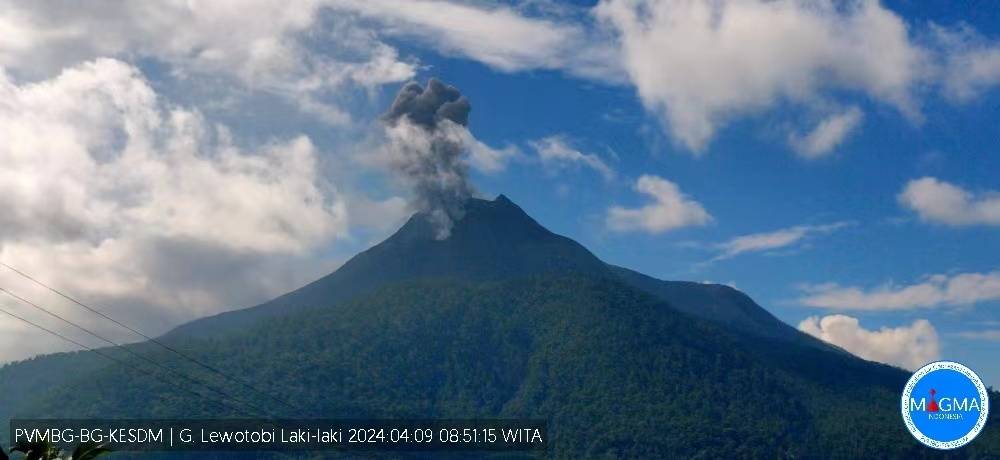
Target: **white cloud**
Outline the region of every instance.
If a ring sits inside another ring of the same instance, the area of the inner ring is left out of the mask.
[[[830,153],[857,129],[865,117],[858,106],[839,111],[829,109],[830,101],[851,93],[893,106],[913,121],[922,118],[915,93],[923,83],[939,84],[955,99],[967,99],[1000,81],[1000,48],[968,27],[949,29],[930,24],[940,40],[922,47],[909,37],[912,25],[877,1],[793,0],[602,0],[589,11],[578,7],[510,7],[497,3],[438,0],[317,0],[317,4],[349,17],[344,21],[360,28],[352,15],[379,24],[369,32],[381,39],[410,39],[446,55],[471,59],[505,72],[551,69],[608,83],[633,85],[646,108],[662,118],[666,130],[695,153],[701,153],[718,129],[734,119],[761,113],[786,103],[804,106],[824,114],[822,121],[789,136],[789,144],[801,157],[816,158]]]
[[[635,185],[635,190],[652,198],[653,202],[640,208],[626,208],[618,206],[611,207],[607,213],[606,224],[610,230],[621,232],[640,231],[655,234],[689,226],[702,226],[711,222],[712,218],[702,205],[683,194],[677,185],[669,181],[653,175],[642,175]]]
[[[646,108],[662,117],[668,132],[694,152],[702,151],[719,127],[736,117],[764,111],[784,101],[812,105],[826,97],[825,92],[855,91],[894,106],[912,118],[920,116],[910,90],[925,75],[924,52],[909,40],[905,21],[875,1],[839,2],[823,0],[810,1],[692,0],[665,1],[647,0],[604,0],[595,9],[596,17],[617,32],[624,65]],[[828,142],[837,136],[827,133]]]
[[[494,148],[480,141],[474,137],[468,129],[464,130],[466,136],[465,145],[467,148],[469,165],[473,168],[485,174],[492,174],[504,171],[510,161],[521,156],[520,150],[514,145],[510,145],[500,148]]]
[[[804,136],[793,134],[789,136],[789,143],[798,154],[804,158],[811,159],[823,157],[830,153],[848,137],[860,124],[863,118],[863,112],[858,107],[852,107],[842,112],[833,114],[826,118],[816,125],[814,129]]]
[[[399,58],[395,49],[378,40],[371,32],[348,20],[337,18],[321,21],[322,0],[306,0],[293,3],[273,0],[186,2],[159,0],[137,2],[109,0],[76,5],[53,0],[22,2],[0,0],[0,65],[22,78],[35,79],[49,78],[65,68],[99,57],[127,59],[150,58],[169,65],[169,72],[178,78],[202,77],[223,89],[233,80],[251,89],[268,91],[286,97],[304,111],[334,124],[349,122],[349,115],[326,97],[350,88],[375,86],[410,79],[415,73],[415,65]],[[321,47],[311,46],[309,40],[323,38],[325,33],[334,37]],[[214,81],[220,78],[229,80],[221,84]]]
[[[821,318],[814,316],[800,322],[798,329],[817,338],[840,347],[864,359],[890,364],[912,370],[940,358],[940,347],[937,331],[929,321],[922,319],[914,321],[911,325],[893,328],[883,327],[876,331],[866,329],[860,325],[857,318],[843,315],[829,315]]]
[[[992,46],[988,48],[974,50],[952,58],[953,60],[949,65],[949,71],[945,81],[946,93],[959,100],[969,100],[987,89],[1000,84],[1000,46]]]
[[[956,226],[979,225],[1000,225],[1000,191],[989,191],[976,195],[958,186],[929,176],[909,181],[898,197],[899,202],[904,206],[916,212],[923,221]]]
[[[580,24],[564,20],[525,16],[518,11],[504,6],[494,5],[485,6],[450,1],[428,0],[330,0],[329,4],[336,9],[352,12],[382,22],[381,34],[416,38],[424,44],[445,54],[466,57],[486,64],[499,70],[508,72],[538,69],[561,69],[580,76],[616,81],[620,79],[621,72],[614,58],[614,50],[590,36],[593,32]]]
[[[70,65],[98,57],[149,58],[168,64],[170,73],[179,78],[199,76],[225,88],[214,79],[228,75],[248,88],[282,95],[304,112],[334,125],[352,121],[338,98],[354,88],[370,88],[413,78],[419,63],[400,57],[389,40],[414,40],[441,53],[476,60],[504,72],[556,69],[581,77],[617,84],[632,82],[648,109],[661,116],[675,137],[698,152],[730,118],[764,110],[783,100],[812,105],[824,97],[824,90],[855,90],[898,107],[911,116],[918,114],[909,91],[921,74],[924,53],[909,42],[904,22],[876,2],[859,2],[845,6],[826,0],[807,2],[605,0],[589,12],[581,8],[535,9],[535,14],[503,5],[435,0],[303,0],[292,5],[276,0],[237,2],[106,1],[73,8],[51,0],[24,3],[0,0],[0,64],[20,77],[45,78]],[[802,155],[818,156],[831,150],[860,123],[860,110],[830,114],[812,132],[789,140]]]
[[[909,285],[897,285],[890,283],[871,289],[841,286],[834,283],[802,286],[807,295],[798,300],[804,305],[815,307],[851,310],[898,310],[947,306],[965,306],[987,301],[1000,300],[1000,270],[987,273],[963,273],[955,275],[928,275],[923,282]]]
[[[312,256],[313,251],[347,235],[349,220],[344,197],[319,175],[319,154],[308,137],[279,138],[249,150],[239,147],[225,127],[214,125],[197,112],[168,105],[158,97],[136,68],[117,60],[101,59],[71,67],[52,79],[23,84],[0,72],[0,167],[0,227],[0,259],[64,290],[109,307],[112,314],[157,334],[177,322],[266,299],[324,272],[330,263]],[[0,361],[37,350],[17,344],[27,341],[25,333],[0,337]],[[23,288],[25,283],[2,270],[1,286]]]
[[[967,98],[998,82],[997,46],[965,28],[958,31],[940,28],[944,50],[923,50],[909,39],[906,22],[876,1],[772,0],[603,0],[595,7],[538,7],[441,0],[302,0],[291,3],[275,0],[197,2],[104,0],[77,7],[54,0],[23,2],[0,0],[0,65],[21,79],[49,78],[65,67],[101,56],[127,60],[150,59],[167,64],[167,71],[176,78],[200,77],[223,89],[234,79],[249,89],[268,91],[285,97],[302,111],[334,125],[352,121],[343,101],[353,90],[404,81],[414,76],[420,63],[404,57],[389,43],[407,41],[448,55],[474,60],[506,72],[551,69],[598,81],[635,86],[646,108],[661,117],[670,134],[696,152],[702,151],[718,129],[733,119],[767,111],[786,102],[820,109],[844,93],[855,93],[892,105],[913,119],[920,117],[912,89],[942,67],[945,91],[959,99]],[[831,151],[861,123],[860,109],[825,113],[825,120],[789,138],[794,150],[813,158]],[[947,61],[938,66],[930,58]]]
[[[550,136],[545,138],[529,142],[529,144],[536,152],[543,164],[552,167],[562,167],[568,165],[582,165],[596,171],[606,180],[612,180],[615,176],[614,170],[595,154],[582,152],[570,146],[563,136]]]
[[[967,25],[949,28],[938,26],[931,26],[942,45],[945,58],[943,65],[943,87],[947,96],[958,102],[968,101],[1000,83],[1000,44],[987,39]]]
[[[786,228],[770,232],[766,232],[744,235],[734,238],[716,246],[722,252],[714,260],[721,260],[731,258],[744,253],[767,251],[796,245],[810,236],[830,233],[850,225],[847,221],[823,225],[803,225]]]
[[[969,340],[985,341],[1000,342],[1000,329],[989,329],[991,330],[967,331],[963,331],[956,333],[958,337]]]

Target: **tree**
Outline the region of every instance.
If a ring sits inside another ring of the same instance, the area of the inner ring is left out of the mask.
[[[10,453],[17,452],[24,455],[25,460],[62,460],[62,451],[47,441],[39,441],[37,442],[19,442],[11,449]],[[112,451],[105,446],[106,445],[94,443],[80,443],[67,460],[93,460]],[[0,460],[10,460],[6,453],[1,447],[0,450]]]
[[[103,444],[91,443],[82,443],[77,446],[69,460],[92,460],[98,457],[111,452],[112,451]]]

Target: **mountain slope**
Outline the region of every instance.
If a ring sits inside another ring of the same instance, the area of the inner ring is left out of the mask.
[[[901,370],[810,347],[776,347],[773,341],[733,331],[674,310],[661,301],[613,279],[574,275],[546,275],[495,282],[475,282],[450,279],[395,284],[336,308],[314,308],[263,323],[241,333],[195,345],[200,357],[264,386],[296,404],[307,406],[305,415],[333,417],[540,418],[548,420],[552,444],[548,455],[555,458],[607,457],[620,458],[727,458],[782,457],[915,458],[937,456],[912,440],[897,417],[898,392],[908,375]],[[238,416],[164,387],[162,382],[114,365],[97,375],[84,376],[39,398],[32,409],[50,416],[155,417]],[[997,437],[993,429],[965,453],[983,452]]]
[[[837,349],[828,344],[803,333],[781,321],[757,304],[747,295],[727,285],[681,281],[666,281],[657,279],[626,268],[608,265],[612,272],[625,283],[665,301],[675,308],[688,314],[712,321],[741,332],[769,338],[787,340],[802,344],[828,349]]]
[[[437,241],[431,222],[422,214],[416,214],[396,233],[381,243],[355,256],[334,272],[304,287],[252,308],[224,313],[185,324],[172,331],[168,336],[208,336],[245,327],[263,318],[285,314],[292,310],[320,305],[329,306],[371,292],[378,287],[400,281],[444,277],[474,280],[501,279],[545,273],[571,273],[608,274],[608,268],[584,247],[572,240],[548,231],[507,198],[501,194],[495,201],[475,199],[468,201],[465,217],[453,228],[450,238]]]
[[[402,281],[448,277],[466,280],[502,280],[539,274],[570,273],[620,278],[628,284],[662,299],[682,311],[751,333],[816,345],[821,343],[779,321],[744,294],[725,286],[698,283],[662,281],[624,268],[607,265],[577,242],[547,230],[506,197],[501,195],[492,201],[473,199],[468,202],[466,214],[455,226],[447,240],[437,240],[430,222],[421,214],[414,215],[400,230],[383,242],[357,255],[334,272],[302,288],[255,307],[228,312],[182,325],[170,333],[168,337],[209,337],[245,328],[265,318],[284,315],[298,309],[319,306],[328,307],[372,292],[379,287]]]
[[[744,294],[724,286],[658,280],[604,263],[573,240],[549,232],[503,196],[493,201],[473,200],[447,240],[436,240],[428,221],[418,213],[388,240],[360,254],[324,278],[260,306],[200,320],[181,327],[163,339],[180,350],[302,407],[290,411],[146,344],[133,346],[141,353],[220,386],[238,397],[286,417],[527,417],[548,419],[553,439],[551,457],[591,457],[794,458],[835,457],[908,458],[938,455],[919,446],[905,431],[897,413],[898,393],[908,374],[896,368],[868,362],[818,342],[774,318]],[[0,397],[0,421],[15,415],[30,417],[246,417],[251,415],[179,392],[165,376],[148,376],[125,354],[129,366],[110,364],[89,353],[58,354],[0,368]],[[1000,432],[996,412],[981,439],[951,457],[1000,455]]]

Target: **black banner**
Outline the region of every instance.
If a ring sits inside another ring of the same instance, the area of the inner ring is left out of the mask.
[[[509,451],[544,450],[548,440],[545,421],[535,420],[335,420],[128,420],[16,419],[9,424],[11,442],[50,442],[56,446],[67,447],[90,442],[105,445],[115,451],[307,451],[330,450],[380,451],[460,451],[464,450]]]

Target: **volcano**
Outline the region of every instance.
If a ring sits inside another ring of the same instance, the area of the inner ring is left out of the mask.
[[[466,281],[506,280],[533,276],[558,274],[615,279],[660,299],[683,312],[752,334],[818,346],[828,346],[780,321],[744,294],[726,285],[659,280],[625,268],[606,264],[577,242],[546,229],[501,193],[495,200],[472,199],[467,202],[464,217],[458,222],[449,238],[440,240],[429,215],[421,213],[415,214],[390,238],[351,259],[335,272],[302,288],[253,308],[224,313],[183,325],[168,335],[206,337],[241,328],[267,317],[281,316],[297,309],[330,305],[372,292],[383,286],[409,280],[434,279],[458,279]]]
[[[204,318],[178,327],[161,339],[183,352],[308,410],[276,407],[254,391],[226,388],[240,398],[266,407],[282,418],[518,418],[546,420],[550,435],[548,455],[555,458],[814,458],[818,457],[917,458],[935,455],[910,437],[899,418],[899,393],[909,374],[901,369],[866,361],[814,339],[781,322],[740,291],[721,285],[661,280],[605,263],[577,242],[547,230],[502,194],[494,200],[470,199],[448,238],[439,239],[428,215],[416,213],[391,237],[356,256],[328,276],[260,305]],[[222,408],[177,391],[131,366],[105,361],[90,352],[54,354],[0,368],[0,417],[144,418],[247,417],[235,409]],[[958,455],[996,455],[1000,450],[1000,428],[993,414],[981,436]],[[146,343],[133,345],[135,351],[209,381],[215,378]]]

